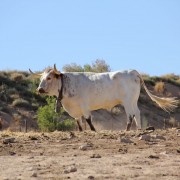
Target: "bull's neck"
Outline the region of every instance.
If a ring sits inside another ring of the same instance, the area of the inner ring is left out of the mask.
[[[57,100],[60,101],[63,99],[63,89],[64,85],[63,78],[63,74],[61,74],[61,79],[60,77],[61,81],[61,88],[58,87],[58,93]]]
[[[60,89],[58,85],[58,95],[56,101],[55,112],[58,113],[60,112],[60,109],[62,105],[61,102],[63,98],[63,85],[64,87],[63,80],[63,74],[61,74],[61,87]]]

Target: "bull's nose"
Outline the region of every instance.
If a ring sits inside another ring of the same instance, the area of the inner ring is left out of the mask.
[[[43,88],[39,88],[36,90],[40,93],[45,93],[45,90]]]

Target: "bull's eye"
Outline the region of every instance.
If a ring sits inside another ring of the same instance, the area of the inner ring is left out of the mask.
[[[49,78],[48,76],[47,80],[51,80],[50,76]]]

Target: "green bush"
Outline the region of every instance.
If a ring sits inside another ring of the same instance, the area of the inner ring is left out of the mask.
[[[56,130],[61,131],[69,131],[74,129],[75,125],[74,120],[70,119],[63,120],[57,119],[56,126]]]
[[[55,98],[51,97],[49,97],[45,100],[47,100],[47,105],[38,108],[38,114],[37,112],[38,120],[38,125],[40,129],[40,130],[45,131],[52,131],[59,130],[64,131],[69,130],[73,130],[75,125],[74,121],[71,119],[64,119],[64,114],[63,116],[64,111],[61,107],[61,109],[60,113],[55,113],[54,109],[55,105]]]

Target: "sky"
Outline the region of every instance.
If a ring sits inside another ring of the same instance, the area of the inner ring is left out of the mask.
[[[34,71],[40,71],[47,67],[56,63],[57,68],[62,72],[62,67],[68,64],[75,63],[79,65],[91,64],[97,59],[103,59],[110,66],[112,71],[132,69],[135,69],[142,73],[152,75],[163,75],[173,73],[180,76],[180,0],[82,0],[0,0],[0,70],[15,70],[28,71],[29,68]]]

